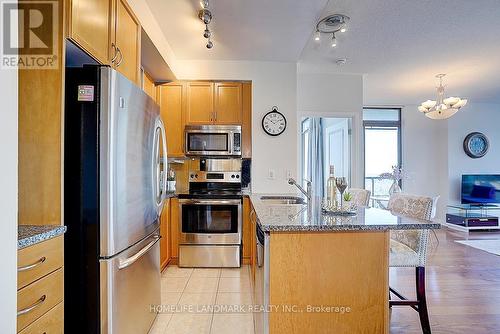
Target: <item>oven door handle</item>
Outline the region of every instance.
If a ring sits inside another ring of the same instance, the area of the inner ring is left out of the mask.
[[[186,199],[181,199],[183,200],[179,200],[180,204],[197,205],[241,205],[241,201],[239,200],[216,200],[212,199],[208,200]]]

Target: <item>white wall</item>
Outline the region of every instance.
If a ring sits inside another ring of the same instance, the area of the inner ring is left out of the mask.
[[[0,295],[2,299],[0,303],[0,333],[16,333],[17,267],[17,154],[18,130],[17,123],[17,71],[0,69],[0,86],[2,106],[0,113],[0,152],[2,159],[0,166],[0,184],[2,188],[0,192],[0,210],[1,214],[0,231],[0,249],[2,269],[0,276]]]
[[[500,174],[500,104],[496,104],[470,103],[451,118],[448,122],[448,162],[449,198],[450,202],[460,202],[460,187],[462,174]],[[463,149],[463,140],[470,132],[483,132],[488,137],[490,144],[490,149],[486,156],[478,159],[473,159],[467,156]]]
[[[402,164],[409,178],[403,181],[403,191],[409,193],[420,195],[433,197],[439,195],[441,196],[438,202],[438,217],[442,217],[446,206],[447,198],[447,192],[446,188],[447,180],[447,121],[431,120],[417,110],[417,105],[407,105],[402,110]]]
[[[296,84],[297,80],[295,63],[235,61],[177,61],[176,76],[181,80],[252,80],[252,86],[252,191],[259,193],[274,193],[295,191],[286,181],[287,171],[289,170],[293,176],[297,176],[297,131]],[[277,106],[279,111],[284,114],[287,120],[287,129],[281,136],[273,137],[265,134],[261,126],[261,119],[273,106]],[[275,171],[275,179],[271,180],[268,176],[269,168]]]
[[[352,176],[352,187],[363,187],[363,165],[362,115],[363,103],[363,76],[357,75],[311,73],[303,72],[299,67],[299,72],[297,76],[297,107],[299,120],[305,116],[352,118],[352,134],[351,139],[352,149],[351,156]]]

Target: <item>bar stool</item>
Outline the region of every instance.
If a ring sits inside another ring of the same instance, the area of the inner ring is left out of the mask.
[[[415,267],[416,290],[417,300],[410,300],[394,289],[390,287],[389,297],[391,297],[391,292],[400,299],[398,300],[389,300],[389,306],[409,306],[418,312],[423,333],[430,334],[431,331],[426,300],[425,285],[425,267],[427,252],[427,247],[429,236],[429,230],[402,230],[398,231],[391,231],[390,250],[389,267]],[[433,198],[398,193],[392,195],[388,204],[388,209],[395,214],[412,218],[430,220],[433,208]]]
[[[361,207],[368,207],[370,199],[371,193],[369,190],[364,189],[352,188],[351,188],[347,191],[353,196],[352,201],[356,206]]]

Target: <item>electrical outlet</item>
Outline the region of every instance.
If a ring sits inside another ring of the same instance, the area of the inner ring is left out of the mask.
[[[268,172],[268,179],[273,180],[276,178],[276,174],[274,169],[269,169]]]

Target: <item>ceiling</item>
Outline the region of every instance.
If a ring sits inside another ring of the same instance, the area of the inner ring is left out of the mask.
[[[355,73],[364,75],[364,101],[366,105],[402,104],[419,103],[423,100],[434,97],[436,84],[435,73],[446,73],[447,95],[456,95],[468,98],[473,102],[500,102],[500,0],[317,0],[210,0],[210,7],[214,16],[214,49],[208,50],[204,47],[203,26],[195,15],[200,6],[198,1],[184,0],[146,0],[178,59],[246,60],[265,61],[297,61],[303,70],[325,73]],[[338,47],[332,50],[325,34],[319,47],[312,37],[317,19],[332,13],[341,13],[352,17],[347,33],[338,35]],[[347,57],[347,64],[341,66],[335,65],[335,59]]]
[[[192,59],[229,60],[242,60],[294,62],[298,60],[303,48],[311,34],[312,26],[328,1],[326,0],[210,0],[210,9],[214,15],[210,25],[213,35],[214,48],[210,50],[205,48],[206,41],[203,35],[204,26],[197,16],[200,5],[199,0],[146,0],[175,54],[177,59],[184,60]]]

